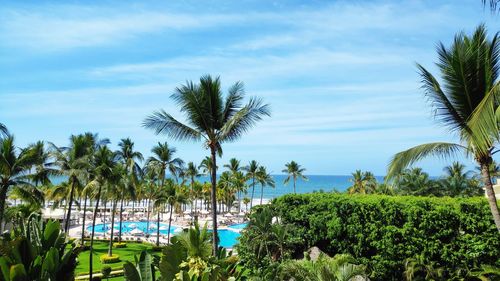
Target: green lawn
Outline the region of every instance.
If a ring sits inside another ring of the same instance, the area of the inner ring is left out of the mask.
[[[121,261],[117,263],[108,264],[112,269],[118,268],[122,268],[123,261],[129,261],[134,262],[134,255],[139,255],[142,250],[147,250],[149,253],[159,255],[159,252],[153,253],[151,250],[151,244],[145,243],[139,243],[127,242],[127,248],[113,248],[113,254],[118,254]],[[107,254],[108,248],[108,242],[103,242],[98,241],[94,242],[93,265],[93,272],[99,271],[103,265],[100,261],[100,255]],[[84,274],[88,274],[89,266],[89,251],[83,251],[78,257],[78,264],[75,273],[77,275]],[[115,280],[122,280],[121,277]]]

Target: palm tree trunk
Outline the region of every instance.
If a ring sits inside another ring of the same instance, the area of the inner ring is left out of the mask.
[[[84,243],[85,226],[86,216],[87,199],[87,194],[85,194],[83,216],[82,231],[81,236],[81,240],[82,246]]]
[[[160,208],[158,208],[157,213],[157,237],[156,246],[159,247],[159,242],[160,232],[159,228],[160,230]]]
[[[260,201],[260,205],[262,205],[263,198],[263,194],[264,186],[262,183],[261,188],[261,194]]]
[[[112,208],[111,213],[112,211],[111,218],[111,225],[110,229],[111,229],[109,245],[108,250],[108,256],[112,256],[112,251],[114,232],[114,223],[116,206],[118,201],[116,199],[112,204]]]
[[[294,175],[293,179],[294,185],[294,194],[296,194],[296,179]]]
[[[0,191],[0,233],[3,233],[3,221],[4,215],[5,203],[7,195],[8,185],[3,185]]]
[[[101,191],[101,184],[99,184],[99,186],[96,200],[96,204],[94,208],[91,237],[90,241],[89,262],[89,280],[92,280],[93,272],[93,246],[95,230],[95,226],[96,218],[98,210],[99,203]]]
[[[122,194],[120,206],[120,214],[119,231],[119,237],[118,241],[121,242],[122,240],[122,221],[123,205],[124,198],[123,194]]]
[[[150,221],[150,205],[151,199],[146,200],[148,201],[147,214],[147,221],[146,236],[149,232],[149,225],[150,227],[149,223],[150,225],[149,219]]]
[[[490,208],[493,218],[493,219],[498,231],[500,232],[500,215],[497,204],[496,197],[494,192],[490,174],[489,169],[489,165],[485,164],[480,165],[481,169],[481,173],[485,187],[487,197]]]
[[[75,186],[75,180],[73,177],[71,187],[70,196],[69,200],[67,213],[65,225],[65,232],[68,233],[70,224],[71,214],[71,210],[73,201],[73,197]]]
[[[170,241],[170,234],[171,226],[172,216],[173,208],[172,204],[170,204],[170,208],[169,221],[168,227],[167,240],[168,245]]]
[[[212,162],[211,177],[211,182],[212,184],[211,191],[212,211],[213,237],[212,241],[213,245],[213,256],[216,256],[218,247],[218,243],[217,220],[217,207],[216,184],[216,168],[217,170],[216,161],[216,149],[214,145],[212,145],[211,148],[211,158]]]
[[[253,204],[254,193],[255,185],[255,177],[252,177],[252,192],[251,196],[250,209],[252,208]]]

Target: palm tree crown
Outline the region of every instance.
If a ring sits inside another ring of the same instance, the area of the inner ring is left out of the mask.
[[[302,174],[304,173],[306,169],[301,167],[297,162],[293,161],[290,162],[285,164],[285,169],[281,171],[289,176],[284,180],[284,184],[288,184],[291,178],[292,180],[293,178],[294,188],[294,193],[296,193],[296,180],[299,179],[307,180],[307,177]]]
[[[211,177],[212,186],[211,195],[213,227],[213,250],[214,256],[217,249],[216,180],[216,154],[222,155],[222,143],[236,141],[246,132],[265,116],[270,116],[269,106],[265,104],[258,98],[251,98],[247,104],[243,104],[244,94],[243,83],[237,82],[230,87],[226,97],[222,94],[220,79],[208,75],[200,78],[199,84],[190,81],[176,89],[172,97],[179,107],[181,112],[185,114],[187,122],[183,123],[179,121],[170,114],[161,110],[146,118],[143,124],[147,128],[152,129],[158,134],[164,134],[176,140],[191,141],[204,141],[205,147],[210,149],[212,166]]]
[[[450,132],[457,133],[460,139],[460,143],[439,142],[423,144],[398,153],[393,157],[388,168],[387,179],[392,180],[407,167],[428,156],[434,155],[446,158],[460,152],[473,156],[475,161],[480,165],[484,184],[496,226],[500,232],[500,215],[498,210],[489,172],[489,167],[492,162],[492,150],[494,142],[493,138],[484,139],[476,127],[469,122],[474,113],[482,103],[484,98],[494,89],[498,83],[500,48],[496,34],[491,40],[487,40],[485,27],[481,24],[471,37],[461,33],[457,34],[449,50],[441,43],[438,47],[438,53],[439,61],[436,65],[441,73],[442,83],[421,65],[417,65],[422,78],[422,87],[436,112],[436,120],[448,128]]]

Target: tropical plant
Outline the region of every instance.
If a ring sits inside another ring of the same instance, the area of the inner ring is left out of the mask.
[[[349,194],[367,194],[374,193],[377,186],[377,182],[375,176],[370,172],[362,172],[361,170],[357,170],[353,173],[352,174],[352,178],[349,180],[352,182],[352,186],[350,186],[347,190]]]
[[[126,281],[155,281],[155,268],[152,262],[152,256],[145,251],[142,251],[138,257],[134,255],[135,261],[135,265],[128,261],[124,262],[123,266],[124,272],[124,276]]]
[[[74,272],[77,264],[76,260],[79,250],[72,244],[66,242],[66,236],[61,230],[59,222],[55,221],[48,221],[44,226],[39,216],[31,216],[27,220],[25,225],[21,225],[20,233],[10,236],[12,237],[5,236],[1,243],[0,269],[0,279],[5,281],[28,280],[40,281],[49,280],[74,280]]]
[[[355,277],[365,277],[365,266],[355,264],[355,259],[351,256],[347,254],[340,254],[336,255],[332,258],[321,253],[316,261],[311,260],[308,256],[302,260],[293,260],[283,263],[281,267],[280,280],[291,280],[296,281],[300,280],[307,281],[347,281],[354,280]]]
[[[93,272],[93,248],[95,229],[95,224],[99,208],[99,204],[101,197],[102,188],[112,179],[113,175],[113,170],[116,165],[116,155],[105,145],[98,148],[94,155],[92,164],[93,168],[93,172],[94,178],[89,184],[95,191],[96,189],[94,211],[92,225],[91,237],[90,241],[89,262],[89,280],[92,280]]]
[[[198,199],[198,195],[199,195],[196,189],[195,180],[197,178],[201,176],[201,175],[198,170],[198,168],[193,162],[189,162],[185,171],[185,176],[190,179],[190,186],[193,199],[194,211],[195,215],[196,213],[196,200]]]
[[[3,137],[10,135],[9,134],[7,127],[2,123],[0,123],[0,140]]]
[[[405,280],[409,281],[424,280],[443,280],[444,274],[444,268],[438,266],[436,262],[430,261],[426,259],[424,255],[418,255],[417,257],[410,258],[405,261],[405,269],[404,274]]]
[[[307,177],[303,175],[306,169],[301,167],[297,162],[293,161],[290,162],[285,164],[285,168],[282,172],[287,174],[288,175],[284,182],[285,186],[291,180],[289,179],[293,179],[293,188],[295,194],[296,192],[296,183],[297,179],[300,179],[307,180]]]
[[[460,143],[439,142],[423,144],[398,153],[393,158],[390,163],[387,175],[388,180],[392,179],[408,166],[428,156],[435,155],[446,158],[463,151],[466,155],[471,155],[481,168],[481,173],[491,212],[497,228],[500,232],[500,215],[492,185],[489,169],[492,159],[492,150],[495,139],[489,134],[483,134],[478,128],[477,123],[471,125],[470,120],[477,108],[489,93],[495,89],[498,79],[500,47],[496,34],[491,40],[487,40],[485,27],[481,24],[471,37],[461,33],[457,34],[449,50],[441,43],[438,48],[439,63],[437,65],[442,75],[442,84],[427,70],[422,65],[417,65],[422,77],[422,86],[436,111],[437,120],[449,128],[452,133],[457,133],[460,139]],[[487,119],[479,119],[485,123],[489,123]],[[498,129],[494,134],[498,135]]]
[[[5,210],[6,199],[9,191],[13,186],[27,186],[31,185],[26,177],[30,169],[36,162],[36,155],[31,149],[22,149],[18,152],[14,145],[14,136],[8,136],[0,140],[0,233],[3,229],[3,221]]]
[[[84,136],[86,135],[72,135],[70,138],[70,147],[58,147],[52,144],[52,153],[54,156],[56,165],[58,166],[62,174],[64,174],[68,179],[68,183],[70,187],[69,194],[67,198],[68,202],[67,207],[64,231],[68,233],[70,224],[72,208],[75,196],[75,191],[84,187],[81,181],[87,171],[90,158],[91,149],[92,145],[89,143],[89,139]]]
[[[398,177],[398,179],[395,183],[397,193],[403,195],[427,196],[431,195],[440,196],[443,194],[443,190],[437,183],[430,179],[428,174],[424,172],[421,168],[413,168],[411,169],[405,169]]]
[[[266,168],[262,166],[260,166],[257,172],[257,182],[261,184],[261,188],[260,205],[262,205],[264,188],[265,186],[269,186],[273,188],[275,187],[275,182],[271,174],[267,172]]]
[[[186,114],[187,124],[182,123],[163,110],[155,112],[144,121],[144,127],[155,130],[157,134],[163,133],[177,140],[204,140],[205,146],[210,149],[211,163],[211,180],[212,184],[211,195],[213,230],[213,254],[215,255],[218,247],[217,224],[217,201],[216,154],[222,155],[222,143],[234,141],[239,138],[264,116],[270,116],[270,111],[268,105],[264,105],[260,99],[252,98],[247,104],[243,106],[244,92],[243,85],[240,81],[230,87],[228,95],[224,98],[222,93],[220,79],[208,75],[200,78],[199,84],[188,82],[177,89],[171,97],[179,106],[181,112]]]
[[[258,162],[254,160],[253,160],[248,164],[250,165],[246,166],[243,168],[246,172],[246,176],[251,179],[252,179],[251,185],[252,187],[251,199],[250,203],[250,207],[251,209],[253,207],[253,203],[255,187],[257,175],[257,173],[259,166]]]

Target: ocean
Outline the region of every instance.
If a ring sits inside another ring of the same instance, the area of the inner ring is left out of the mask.
[[[305,181],[300,179],[297,180],[296,189],[297,193],[310,193],[316,191],[323,191],[328,192],[336,190],[341,192],[346,190],[352,183],[350,182],[351,176],[349,175],[306,175],[309,180]],[[285,175],[273,175],[275,183],[275,189],[268,186],[264,187],[264,198],[269,199],[275,198],[288,193],[293,193],[293,183],[292,179],[287,185],[283,184],[287,176]],[[254,198],[260,198],[260,185],[256,183]],[[64,180],[64,177],[58,177],[53,179],[53,183],[56,184]],[[202,176],[197,179],[202,182],[209,181],[208,176]],[[383,177],[377,175],[376,180],[383,183]],[[251,187],[249,187],[246,197],[251,197]]]

